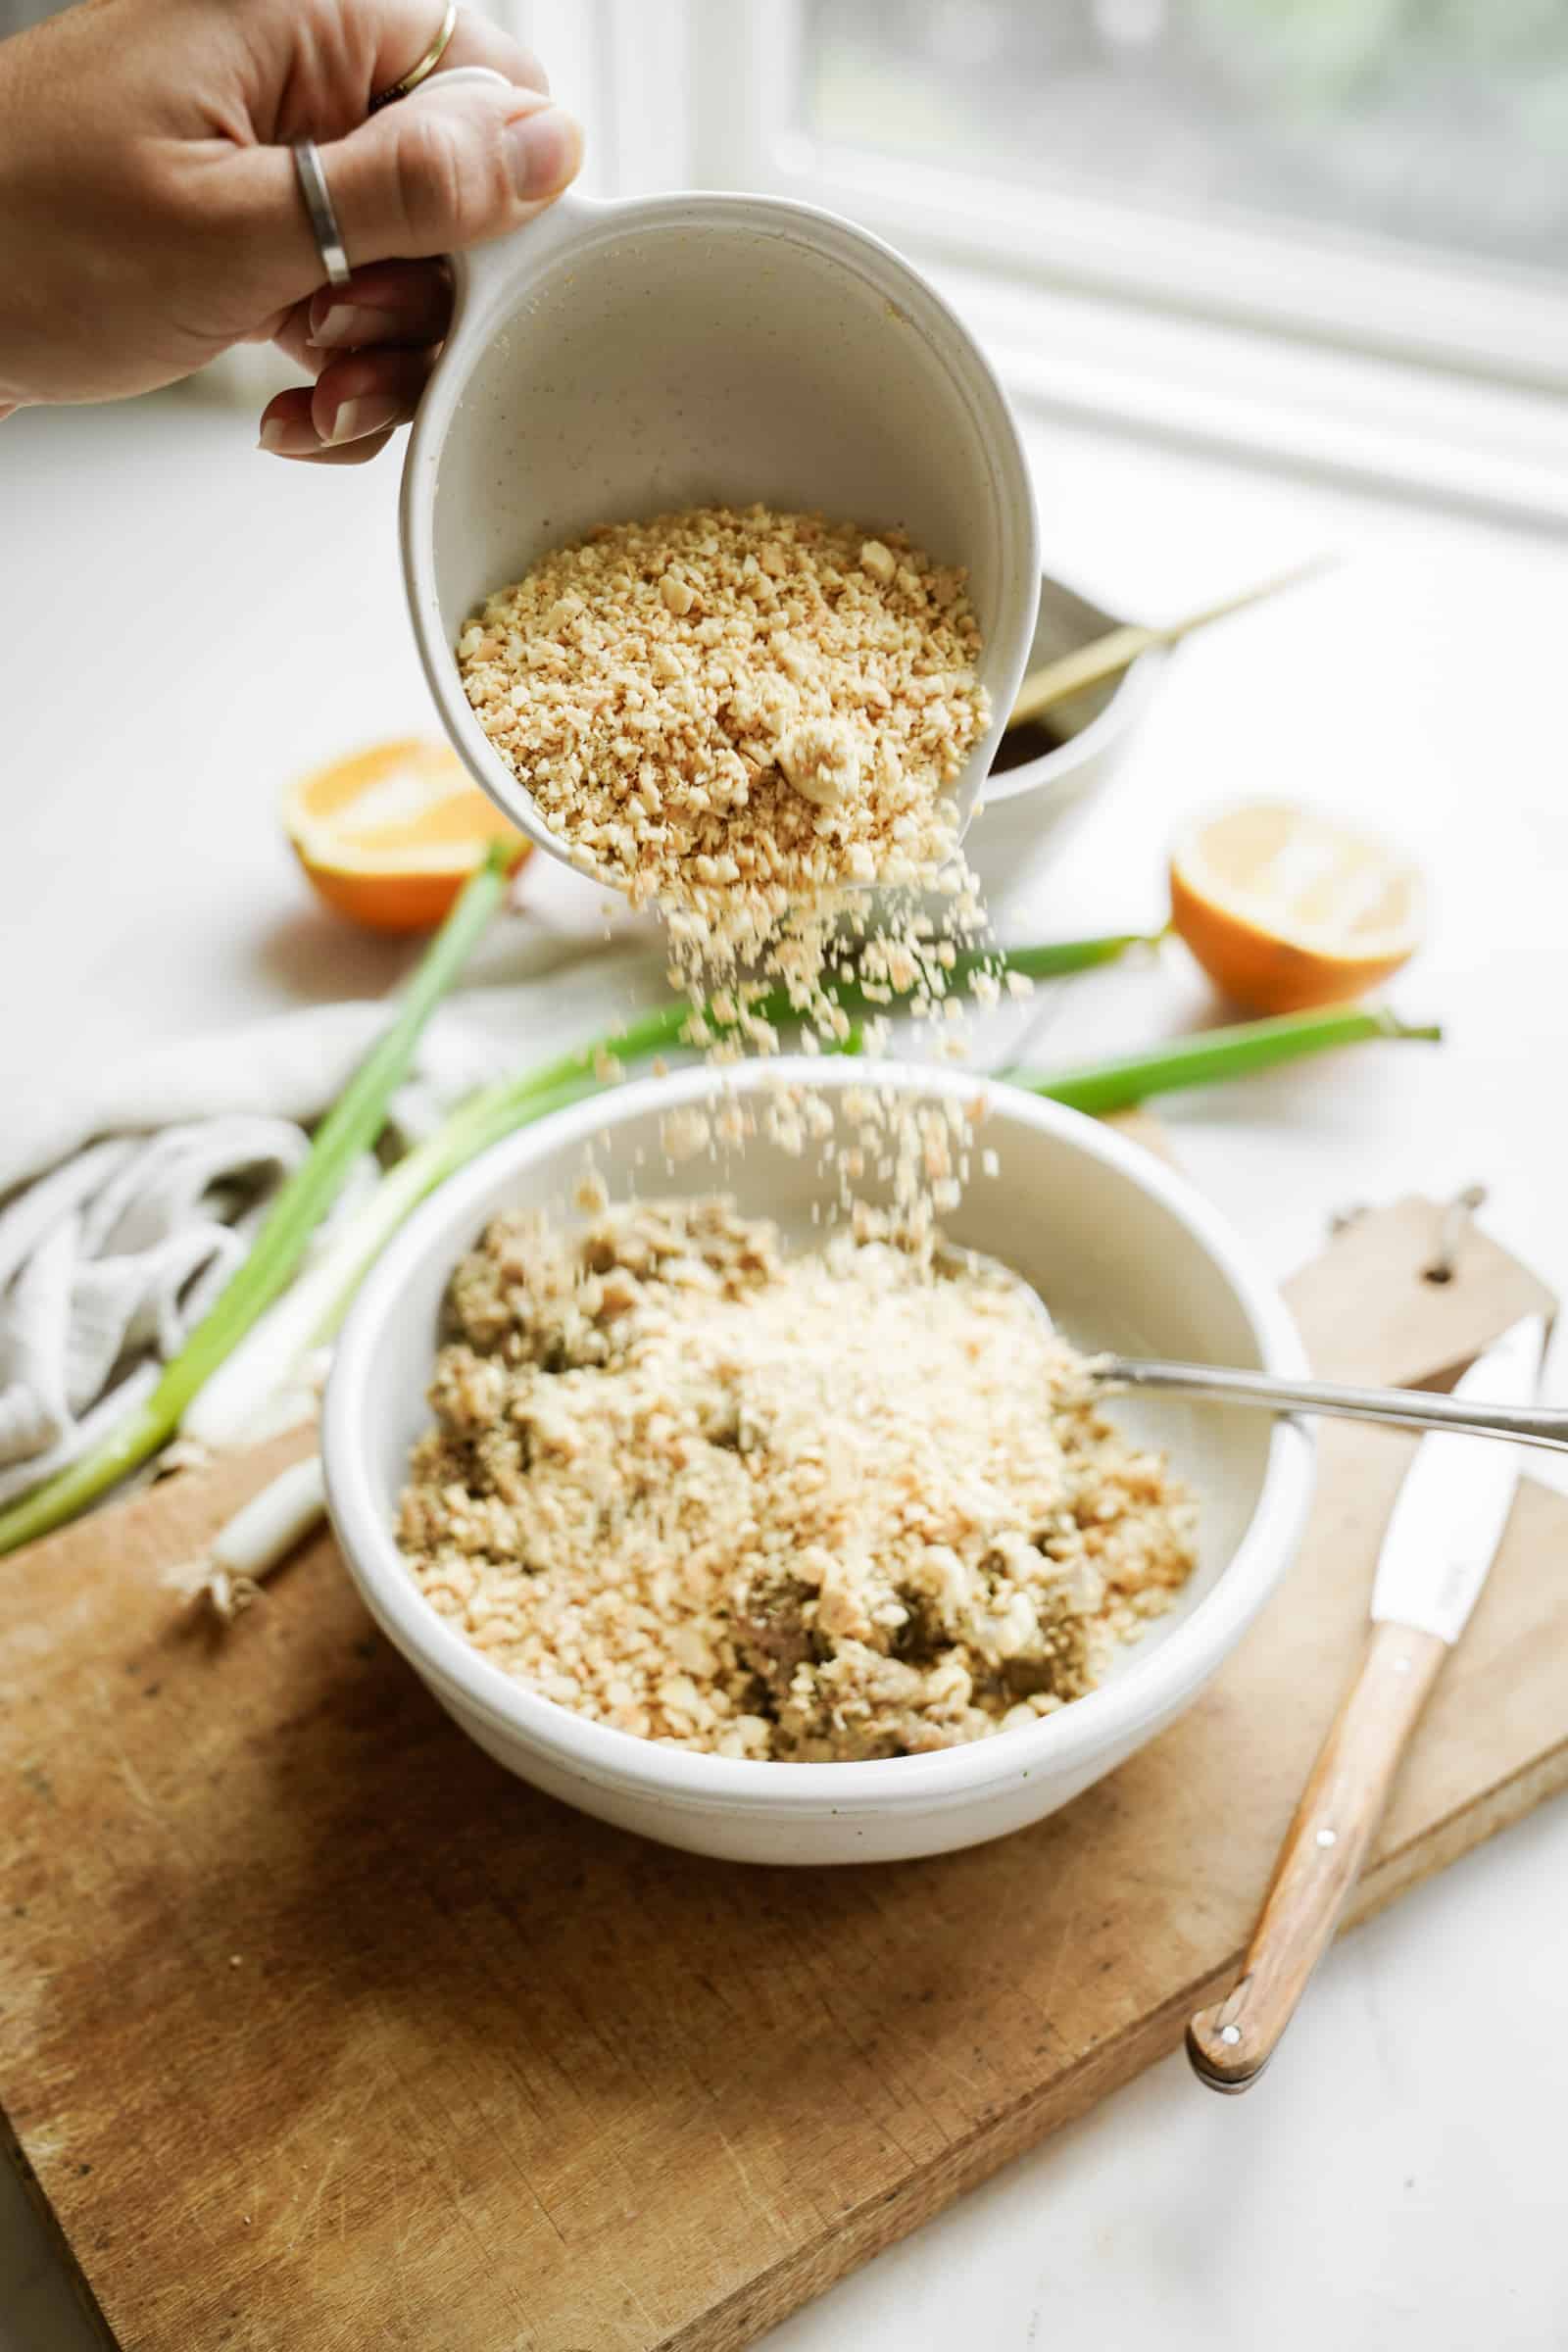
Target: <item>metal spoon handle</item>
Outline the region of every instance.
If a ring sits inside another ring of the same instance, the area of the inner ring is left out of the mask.
[[[1165,1391],[1275,1410],[1288,1409],[1425,1431],[1446,1431],[1502,1439],[1552,1449],[1568,1450],[1568,1410],[1538,1406],[1492,1406],[1418,1391],[1354,1387],[1315,1381],[1295,1382],[1259,1373],[1196,1364],[1169,1363],[1111,1357],[1100,1363],[1104,1379],[1133,1388]]]

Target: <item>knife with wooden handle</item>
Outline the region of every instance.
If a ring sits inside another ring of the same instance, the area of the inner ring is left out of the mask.
[[[1291,1824],[1235,1988],[1225,1999],[1191,2019],[1187,2052],[1198,2078],[1216,2090],[1233,2093],[1250,2087],[1264,2071],[1332,1935],[1383,1814],[1402,1754],[1447,1651],[1459,1638],[1483,1587],[1511,1511],[1519,1471],[1518,1448],[1446,1433],[1424,1438],[1396,1501],[1381,1552],[1371,1606],[1372,1632],[1357,1676],[1341,1704]],[[1546,1327],[1539,1314],[1519,1321],[1470,1368],[1453,1393],[1525,1403],[1539,1387]]]

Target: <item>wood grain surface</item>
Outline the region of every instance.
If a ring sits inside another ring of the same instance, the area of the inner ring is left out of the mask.
[[[0,1568],[0,2102],[123,2352],[318,2352],[369,2345],[420,2352],[729,2352],[1178,2043],[1191,2011],[1229,1986],[1298,1796],[1361,1644],[1376,1546],[1412,1441],[1349,1426],[1323,1432],[1321,1490],[1303,1551],[1267,1615],[1188,1717],[1061,1815],[1001,1843],[932,1861],[823,1873],[741,1868],[664,1850],[575,1815],[507,1777],[454,1729],[367,1621],[325,1537],[310,1545],[227,1638],[178,1624],[159,1579],[302,1441],[156,1489]],[[1567,1783],[1568,1502],[1528,1485],[1466,1638],[1437,1685],[1348,1916],[1362,1916]],[[1319,1369],[1377,1380],[1424,1379],[1456,1367],[1544,1295],[1527,1271],[1477,1236],[1451,1285],[1420,1282],[1439,1212],[1411,1202],[1354,1228],[1291,1292]]]

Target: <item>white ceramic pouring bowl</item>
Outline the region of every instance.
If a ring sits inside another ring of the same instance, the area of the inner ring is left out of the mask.
[[[577,864],[483,734],[464,693],[453,650],[463,626],[487,594],[520,577],[544,553],[601,524],[701,504],[766,504],[882,527],[902,525],[937,560],[967,565],[995,723],[953,790],[966,825],[1020,679],[1035,624],[1039,578],[1032,488],[1015,424],[996,378],[966,331],[916,271],[875,237],[824,212],[765,198],[694,193],[611,203],[567,195],[516,234],[457,258],[454,324],[414,424],[402,481],[401,545],[414,632],[431,693],[451,740],[477,782],[538,847]]]
[[[660,1746],[586,1720],[533,1693],[474,1649],[419,1594],[391,1535],[410,1446],[430,1421],[425,1399],[446,1288],[455,1263],[499,1209],[536,1203],[567,1215],[590,1139],[612,1194],[731,1191],[745,1212],[771,1215],[796,1239],[811,1236],[810,1206],[832,1191],[808,1156],[792,1156],[760,1134],[717,1169],[705,1157],[666,1172],[660,1138],[664,1115],[730,1086],[753,1091],[791,1076],[825,1092],[869,1082],[864,1064],[822,1058],[745,1065],[720,1078],[701,1069],[631,1085],[508,1139],[439,1190],[392,1242],[366,1281],[339,1340],[323,1411],[322,1446],[332,1519],[349,1568],[371,1614],[461,1727],[509,1770],[580,1809],[662,1841],[726,1858],[801,1865],[904,1858],[979,1842],[1041,1819],[1117,1765],[1189,1706],[1232,1650],[1293,1558],[1310,1494],[1311,1443],[1299,1422],[1128,1396],[1113,1407],[1123,1424],[1167,1447],[1200,1501],[1200,1565],[1174,1610],[1123,1655],[1103,1687],[1027,1729],[931,1755],[830,1765],[744,1762]],[[878,1064],[874,1082],[924,1097],[986,1094],[1001,1174],[972,1181],[947,1231],[999,1255],[1037,1286],[1069,1335],[1084,1346],[1304,1373],[1303,1350],[1274,1287],[1216,1212],[1152,1155],[1074,1112],[963,1073]]]

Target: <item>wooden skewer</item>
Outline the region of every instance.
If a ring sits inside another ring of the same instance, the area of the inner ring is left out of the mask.
[[[1127,669],[1143,653],[1157,647],[1169,647],[1213,622],[1272,597],[1331,567],[1336,559],[1323,556],[1164,626],[1125,624],[1026,675],[1006,723],[1008,730],[1039,718],[1050,708],[1072,695],[1102,683]]]

